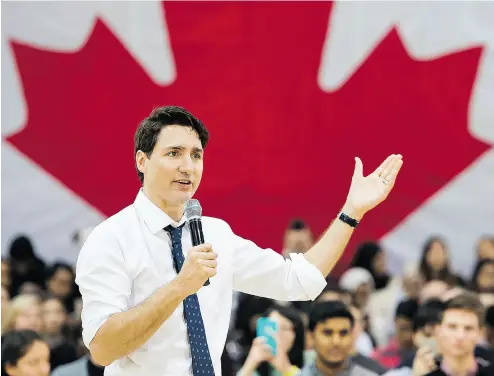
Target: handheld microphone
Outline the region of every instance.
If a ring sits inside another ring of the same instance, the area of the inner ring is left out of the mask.
[[[187,200],[185,207],[185,214],[189,224],[191,235],[192,245],[197,246],[205,243],[202,227],[201,219],[202,213],[202,209],[198,200],[194,199]],[[204,284],[204,286],[208,286],[210,283],[209,278]]]

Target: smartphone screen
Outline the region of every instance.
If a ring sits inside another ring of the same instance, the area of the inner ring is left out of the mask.
[[[257,320],[256,332],[257,330],[257,337],[264,337],[268,346],[270,347],[274,357],[276,354],[276,340],[274,336],[278,332],[278,327],[277,322],[267,317],[262,317]]]

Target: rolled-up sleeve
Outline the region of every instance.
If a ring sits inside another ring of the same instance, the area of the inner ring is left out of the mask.
[[[234,290],[254,295],[283,301],[308,300],[314,300],[322,291],[327,283],[319,269],[308,261],[302,254],[290,253],[290,259],[285,260],[283,256],[270,249],[262,249],[254,243],[236,235],[228,228],[231,234],[231,244],[234,248],[233,265],[233,286]]]
[[[131,280],[126,269],[125,260],[117,240],[105,222],[93,230],[82,248],[78,258],[76,269],[76,283],[79,287],[83,302],[82,317],[83,338],[84,344],[88,347],[103,323],[113,314],[127,310],[129,305],[131,290]]]

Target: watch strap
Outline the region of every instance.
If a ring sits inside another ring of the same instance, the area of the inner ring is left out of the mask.
[[[359,223],[360,222],[353,218],[352,218],[345,214],[346,213],[341,212],[338,217],[338,219],[352,227],[355,228],[357,227]]]

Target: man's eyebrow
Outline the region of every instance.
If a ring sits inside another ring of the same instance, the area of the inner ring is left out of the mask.
[[[181,151],[186,149],[186,147],[181,145],[170,145],[172,146],[168,146],[164,147],[164,149],[181,150]],[[202,148],[194,147],[192,149],[193,152],[198,152],[202,153],[203,151],[203,149]]]

